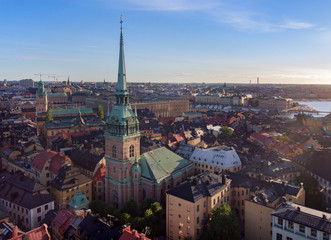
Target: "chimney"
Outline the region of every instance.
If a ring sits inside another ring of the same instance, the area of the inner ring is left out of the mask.
[[[226,183],[226,176],[224,175],[222,175],[222,185],[225,185]]]
[[[12,229],[12,238],[14,238],[18,236],[18,227],[15,225]]]
[[[300,188],[303,188],[303,183],[301,181],[300,186]]]

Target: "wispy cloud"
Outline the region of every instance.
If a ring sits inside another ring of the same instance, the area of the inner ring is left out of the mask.
[[[289,18],[274,20],[270,20],[270,16],[266,13],[262,12],[256,12],[244,9],[238,10],[237,6],[229,4],[222,4],[222,1],[216,0],[124,0],[125,2],[130,4],[138,10],[151,11],[199,11],[207,16],[211,16],[213,20],[221,23],[230,25],[239,30],[247,30],[263,32],[277,32],[287,30],[295,30],[306,29],[314,27],[314,24],[308,22],[296,20]]]
[[[288,29],[297,30],[302,29],[306,29],[314,27],[314,24],[306,22],[288,19],[277,22],[277,21],[266,20],[269,18],[266,14],[253,12],[239,11],[232,11],[222,10],[220,11],[214,11],[210,14],[213,16],[214,20],[224,24],[228,24],[239,30],[247,30],[263,32],[277,32],[282,31]]]
[[[128,2],[135,5],[136,6],[140,9],[142,10],[157,11],[187,11],[206,10],[214,8],[220,6],[220,2],[215,0],[125,0]]]

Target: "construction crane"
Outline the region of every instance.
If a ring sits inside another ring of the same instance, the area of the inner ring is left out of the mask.
[[[52,74],[44,73],[41,73],[37,74],[33,74],[36,75],[40,76],[40,82],[42,80],[42,76],[45,75],[54,75]]]
[[[64,76],[60,75],[62,76],[58,75],[54,75],[54,74],[50,76],[47,76],[53,78],[54,82],[54,85],[57,86],[57,83],[58,77],[67,77],[65,76]]]

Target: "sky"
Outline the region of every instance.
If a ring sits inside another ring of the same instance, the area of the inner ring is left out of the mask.
[[[0,0],[0,79],[17,80],[26,78],[39,79],[38,73],[43,73],[43,80],[50,81],[53,74],[57,75],[59,81],[65,81],[70,76],[70,81],[100,81],[115,82],[117,77],[120,25],[120,15],[123,14],[123,29],[127,78],[127,82],[158,82],[181,83],[199,82],[212,83],[243,83],[256,82],[256,78],[260,77],[260,83],[319,84],[331,84],[331,1],[319,0],[226,0],[69,0]]]

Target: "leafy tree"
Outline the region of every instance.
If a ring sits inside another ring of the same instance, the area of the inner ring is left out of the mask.
[[[156,203],[156,200],[152,198],[147,198],[143,200],[141,207],[142,212],[144,212],[148,209],[152,207],[151,206],[155,201]]]
[[[296,178],[294,182],[297,184],[303,183],[303,186],[305,190],[305,206],[315,209],[323,211],[326,211],[326,207],[324,202],[323,199],[323,195],[320,191],[318,182],[313,177],[306,173],[301,173],[301,175],[300,176]]]
[[[123,225],[129,222],[131,218],[131,215],[127,213],[122,213],[120,216],[120,224]]]
[[[202,236],[202,239],[226,240],[233,240],[240,239],[240,226],[236,215],[233,211],[232,213],[230,206],[226,204],[221,204],[221,206],[213,209],[211,215],[211,219],[208,225],[207,229]]]
[[[48,109],[46,113],[46,117],[45,121],[48,122],[53,120],[52,113],[52,109],[48,108]]]
[[[61,109],[61,108],[56,106],[54,107],[52,108],[54,109]]]
[[[138,207],[135,200],[132,198],[130,198],[123,206],[121,210],[121,213],[128,213],[132,216],[134,217],[137,216],[137,211]]]
[[[104,119],[104,110],[102,105],[99,105],[98,108],[97,116],[101,119]]]
[[[299,105],[299,103],[297,102],[293,102],[292,107],[298,107]]]
[[[291,141],[289,137],[284,135],[279,135],[275,137],[276,140],[280,140],[284,142],[288,142],[289,143]]]
[[[108,215],[106,214],[115,215],[115,208],[111,205],[103,201],[99,200],[94,200],[90,202],[89,206],[93,213],[97,213],[101,216],[104,217]],[[121,215],[119,214],[116,216],[118,217]]]
[[[233,130],[230,128],[226,126],[222,126],[224,127],[221,127],[221,135],[220,133],[219,138],[228,138],[232,136],[233,134]]]

